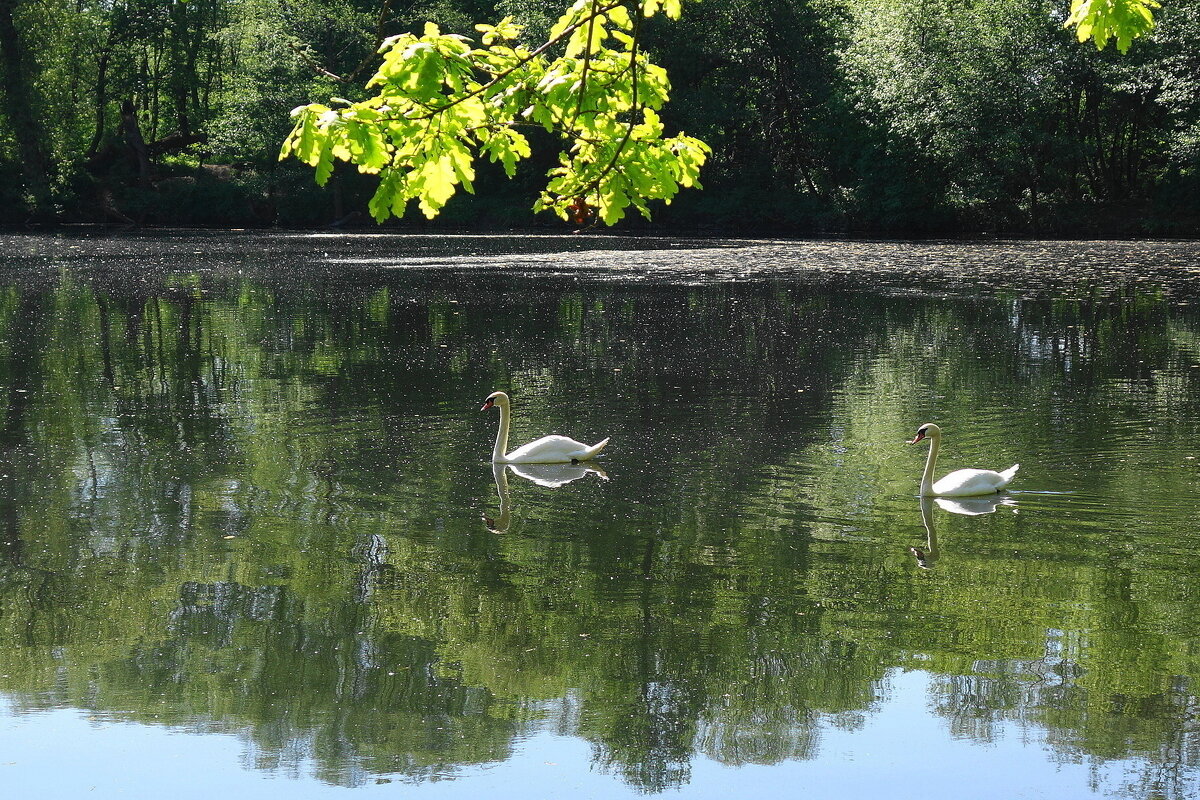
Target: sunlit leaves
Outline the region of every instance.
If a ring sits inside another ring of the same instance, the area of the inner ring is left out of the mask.
[[[1160,3],[1155,0],[1072,0],[1071,12],[1065,24],[1066,27],[1075,27],[1079,41],[1083,42],[1091,38],[1099,49],[1103,49],[1110,40],[1115,40],[1117,48],[1123,53],[1127,51],[1133,39],[1148,33],[1154,26],[1152,10],[1160,7]]]
[[[669,139],[656,112],[669,100],[669,84],[665,70],[651,62],[638,45],[639,19],[659,13],[678,18],[681,0],[576,0],[552,28],[550,40],[533,52],[514,43],[523,29],[508,16],[495,25],[477,24],[482,46],[427,23],[421,37],[408,33],[386,39],[381,48],[383,62],[366,86],[378,93],[363,102],[334,101],[335,107],[314,103],[294,110],[295,126],[283,144],[280,157],[294,156],[313,167],[320,185],[329,179],[335,159],[353,164],[363,173],[380,174],[380,184],[368,207],[376,221],[402,215],[412,199],[429,219],[440,211],[460,187],[473,191],[475,157],[485,155],[513,177],[519,162],[532,154],[529,140],[517,129],[538,126],[563,138],[566,148],[534,208],[570,218],[569,207],[588,206],[608,225],[621,219],[630,205],[648,217],[650,200],[670,201],[681,187],[698,186],[697,175],[710,150],[701,140],[681,134]]]
[[[516,174],[516,165],[518,161],[531,155],[531,149],[527,139],[519,132],[510,128],[502,128],[493,132],[492,136],[482,141],[480,146],[482,151],[487,153],[492,161],[501,163],[505,172],[510,178]]]
[[[515,23],[512,16],[508,16],[495,26],[484,24],[475,25],[475,29],[482,33],[482,43],[486,46],[490,46],[498,41],[515,40],[521,33],[524,27]]]
[[[681,16],[682,10],[682,0],[647,0],[644,4],[644,12],[647,17],[651,16],[661,10],[665,15],[672,19],[677,19]]]
[[[626,209],[631,205],[644,216],[649,217],[648,200],[662,200],[669,203],[681,187],[699,186],[698,174],[710,151],[702,141],[685,135],[664,139],[662,125],[653,109],[645,108],[643,122],[628,130],[628,141],[601,140],[597,142],[579,142],[569,155],[565,154],[559,167],[551,172],[551,180],[535,206],[537,210],[552,209],[566,218],[565,198],[585,197],[598,210],[599,218],[606,224],[612,225],[624,217]],[[619,159],[621,169],[610,168]]]

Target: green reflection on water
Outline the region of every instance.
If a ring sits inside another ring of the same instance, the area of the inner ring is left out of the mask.
[[[597,763],[647,792],[685,783],[696,752],[733,765],[820,757],[823,729],[861,727],[887,692],[890,669],[922,669],[936,675],[934,707],[956,734],[987,742],[1006,721],[1044,728],[1063,759],[1138,758],[1139,787],[1182,797],[1196,774],[1198,562],[1193,520],[1200,481],[1200,319],[1152,292],[1114,298],[909,296],[787,279],[690,285],[417,268],[329,275],[170,271],[136,274],[74,269],[10,276],[0,303],[0,688],[23,709],[73,705],[120,718],[244,734],[265,768],[313,757],[322,780],[353,785],[379,773],[431,778],[507,757],[523,735],[547,727],[591,741]],[[614,443],[592,471],[492,470],[489,457],[496,418],[475,411],[493,388],[514,395],[514,443],[552,432]],[[941,468],[1024,466],[1002,503],[967,514],[914,497],[925,451],[902,444],[926,420],[947,430]]]

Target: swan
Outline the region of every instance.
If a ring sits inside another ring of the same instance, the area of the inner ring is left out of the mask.
[[[552,435],[543,437],[520,447],[506,455],[505,450],[507,446],[510,424],[510,398],[503,392],[494,392],[486,398],[480,410],[485,411],[496,406],[500,411],[500,422],[492,457],[492,463],[572,463],[591,459],[605,447],[609,441],[608,437],[594,445],[588,445],[564,436]]]
[[[930,449],[921,482],[920,493],[922,497],[939,496],[977,496],[997,492],[1010,483],[1019,468],[1019,463],[1001,472],[976,469],[963,469],[952,472],[934,483],[933,476],[941,440],[941,429],[936,424],[928,423],[921,426],[909,444],[915,444],[928,437],[930,441]]]

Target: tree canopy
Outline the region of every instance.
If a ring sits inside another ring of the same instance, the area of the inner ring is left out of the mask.
[[[312,103],[292,111],[298,121],[282,147],[281,159],[293,154],[316,169],[316,181],[323,186],[332,174],[334,158],[356,164],[360,172],[380,175],[379,185],[369,204],[375,221],[403,215],[408,201],[416,198],[426,217],[433,218],[460,186],[472,192],[476,151],[502,163],[509,178],[515,174],[516,162],[531,155],[530,142],[518,129],[538,124],[568,143],[534,209],[551,209],[564,219],[582,224],[596,208],[600,220],[610,225],[620,220],[629,204],[649,218],[648,200],[662,199],[669,203],[679,187],[698,185],[697,176],[710,148],[698,139],[682,135],[666,139],[658,112],[667,101],[669,86],[665,70],[649,62],[639,44],[641,21],[661,11],[678,20],[683,0],[576,0],[551,28],[547,40],[531,49],[516,43],[524,29],[509,15],[496,25],[478,24],[483,46],[475,49],[466,37],[444,33],[430,22],[421,37],[406,33],[386,39],[380,49],[384,62],[366,86],[379,92],[360,103],[335,98],[335,107]],[[1075,27],[1080,42],[1092,39],[1101,51],[1113,39],[1121,53],[1152,28],[1155,0],[1074,0],[1065,27]],[[972,41],[988,34],[982,29]]]
[[[582,0],[564,12],[560,0],[421,0],[401,7],[390,0],[115,0],[20,0],[0,6],[0,210],[4,218],[174,224],[310,226],[394,217],[412,202],[426,215],[438,211],[437,224],[503,227],[536,224],[531,204],[572,221],[647,225],[637,217],[653,211],[655,225],[789,232],[850,231],[1188,234],[1200,230],[1200,109],[1194,86],[1200,70],[1200,16],[1195,0],[1157,6],[1138,0],[1077,3],[1070,11],[1062,0],[981,0],[895,4],[872,0],[746,0],[738,4]],[[706,191],[680,191],[702,179]]]
[[[610,225],[621,219],[630,204],[649,217],[648,200],[671,200],[680,187],[693,186],[710,149],[698,139],[682,134],[668,138],[658,112],[668,100],[667,72],[650,61],[638,42],[642,20],[660,12],[678,19],[682,0],[577,0],[553,26],[547,41],[532,49],[518,42],[523,30],[510,15],[495,25],[480,24],[481,48],[460,35],[443,33],[436,24],[426,23],[423,35],[399,34],[382,42],[383,63],[366,85],[377,93],[363,101],[335,100],[335,108],[315,103],[296,109],[297,124],[283,145],[282,158],[292,153],[317,169],[317,182],[325,184],[332,172],[334,158],[355,163],[360,171],[381,176],[369,208],[376,221],[403,214],[408,200],[417,199],[426,217],[434,217],[460,186],[473,192],[475,156],[481,153],[502,164],[507,176],[515,175],[517,161],[531,156],[530,141],[521,129],[537,126],[567,142],[535,207],[554,211],[563,218],[583,222],[595,208],[600,220]]]

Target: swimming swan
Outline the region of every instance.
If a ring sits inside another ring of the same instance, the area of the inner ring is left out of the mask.
[[[494,392],[486,398],[480,410],[485,411],[493,407],[498,407],[500,411],[500,421],[492,458],[492,463],[569,463],[590,460],[610,442],[608,438],[590,446],[567,437],[555,435],[543,437],[520,447],[505,456],[510,426],[510,399],[504,392]]]
[[[920,493],[922,497],[937,496],[975,496],[989,494],[999,491],[1009,484],[1019,468],[1019,463],[1001,472],[976,469],[963,469],[952,472],[934,483],[933,478],[941,437],[941,430],[936,424],[926,423],[919,428],[914,439],[908,444],[915,444],[927,437],[930,439],[930,448],[924,472],[921,481]]]

